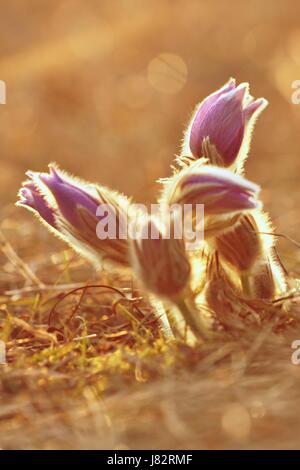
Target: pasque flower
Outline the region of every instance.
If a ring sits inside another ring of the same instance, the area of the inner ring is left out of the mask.
[[[177,307],[180,312],[193,333],[197,337],[208,337],[209,333],[201,317],[201,313],[194,304],[193,297],[190,288],[191,267],[183,239],[177,239],[171,235],[170,237],[166,238],[163,224],[153,218],[146,218],[142,226],[138,238],[132,241],[131,251],[132,261],[132,265],[136,274],[137,278],[141,280],[146,288],[160,298],[167,299]],[[171,234],[175,233],[171,226]]]
[[[259,186],[251,182],[240,176],[233,173],[228,170],[208,165],[200,165],[196,162],[188,168],[178,173],[166,184],[162,199],[169,204],[204,204],[205,216],[231,214],[248,211],[262,206],[257,197],[260,190]]]
[[[185,136],[182,154],[184,156],[191,153],[194,158],[206,157],[210,163],[220,166],[230,167],[233,163],[241,167],[248,151],[251,131],[256,119],[263,109],[269,104],[263,97],[256,100],[249,94],[249,87],[248,83],[243,83],[237,86],[234,79],[230,79],[224,86],[204,99],[197,107],[192,118]]]
[[[29,180],[24,182],[19,194],[17,205],[22,206],[32,211],[56,234],[65,240],[74,248],[97,265],[103,258],[124,265],[128,265],[128,247],[127,240],[116,237],[114,238],[99,239],[97,235],[97,225],[99,221],[97,214],[98,208],[102,206],[116,218],[116,231],[127,215],[127,210],[130,202],[123,196],[102,186],[86,183],[58,169],[55,165],[51,164],[49,168],[49,173],[27,172]]]
[[[236,271],[240,277],[244,293],[250,297],[267,298],[271,298],[276,294],[281,293],[286,287],[283,273],[273,254],[275,241],[273,235],[273,228],[267,215],[262,210],[258,209],[248,214],[243,214],[234,226],[230,227],[226,232],[221,234],[210,241],[211,245],[218,253],[222,261]]]
[[[246,214],[241,217],[237,223],[226,232],[216,237],[213,243],[214,246],[223,260],[236,269],[241,273],[249,273],[257,258],[263,250],[263,243],[258,233],[258,228],[254,217],[250,214]]]
[[[264,98],[254,99],[249,93],[249,86],[246,82],[237,86],[234,79],[230,79],[224,86],[203,100],[197,107],[191,120],[185,136],[181,156],[177,158],[177,162],[189,171],[197,160],[201,166],[211,164],[221,167],[228,167],[235,175],[242,173],[244,164],[249,148],[252,130],[256,120],[268,103]],[[205,233],[211,247],[219,253],[221,261],[231,266],[238,274],[243,285],[243,292],[249,296],[271,297],[285,288],[284,273],[272,255],[272,248],[265,240],[261,226],[262,224],[270,234],[267,239],[274,241],[272,237],[273,230],[268,222],[268,218],[261,207],[254,207],[250,214],[244,210],[240,214],[236,213],[235,218],[230,217],[210,215],[205,218]]]
[[[149,289],[152,292],[164,297],[170,298],[178,296],[188,285],[190,276],[190,266],[183,240],[171,237],[164,238],[163,225],[154,219],[145,219],[137,239],[132,240],[132,256],[134,265],[138,276]],[[172,227],[170,233],[173,233]]]
[[[164,217],[168,211],[161,210],[158,218],[145,217],[136,227],[143,227],[136,238],[128,240],[130,229],[126,228],[131,219],[130,200],[114,191],[100,185],[88,183],[67,174],[51,163],[48,173],[28,172],[28,179],[20,190],[18,204],[35,213],[45,226],[98,266],[105,259],[126,266],[131,266],[136,276],[150,293],[161,302],[167,299],[181,314],[181,321],[193,337],[207,338],[210,334],[195,301],[195,292],[201,292],[213,309],[217,310],[228,294],[231,300],[242,291],[246,296],[253,298],[272,298],[285,288],[285,277],[275,255],[273,230],[258,198],[260,187],[243,177],[243,166],[248,153],[252,130],[256,119],[268,103],[264,98],[254,99],[249,93],[249,85],[243,82],[237,86],[234,79],[230,79],[224,86],[207,97],[197,107],[186,132],[181,154],[177,159],[178,168],[174,168],[174,175],[165,180],[160,202],[167,207],[179,205],[169,228]],[[188,254],[186,231],[177,239],[175,235],[175,218],[182,213],[183,206],[190,205],[189,210],[195,208],[191,218],[193,233],[202,229],[203,225],[198,225],[197,206],[204,205],[204,230],[205,240],[201,242],[201,249]],[[116,236],[99,236],[98,226],[109,216],[115,220]],[[216,299],[216,292],[222,289],[223,284],[229,288],[224,295]],[[195,286],[197,264],[201,264],[199,285]]]

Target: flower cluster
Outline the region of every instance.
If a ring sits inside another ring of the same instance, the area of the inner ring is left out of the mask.
[[[192,254],[187,251],[185,238],[179,239],[174,234],[175,214],[171,224],[171,235],[167,238],[163,237],[164,227],[163,213],[156,218],[144,218],[140,225],[139,235],[136,239],[99,237],[97,231],[99,208],[104,207],[106,212],[118,213],[117,226],[123,226],[130,213],[131,200],[124,196],[103,186],[82,181],[69,175],[53,164],[49,165],[49,173],[27,172],[28,180],[23,183],[17,204],[33,211],[48,228],[98,266],[103,259],[127,268],[131,268],[148,291],[176,306],[195,337],[208,338],[210,334],[195,301],[194,289],[203,291],[207,298],[212,298],[210,290],[211,280],[216,278],[215,259],[222,265],[223,281],[235,286],[239,294],[247,298],[258,298],[271,299],[285,289],[285,277],[276,259],[273,231],[269,218],[262,209],[262,204],[258,197],[260,189],[257,185],[247,180],[244,175],[244,164],[248,154],[252,129],[258,116],[267,105],[267,101],[262,98],[254,100],[249,93],[249,85],[244,83],[237,86],[234,79],[230,79],[223,87],[206,98],[197,106],[186,131],[180,156],[176,159],[178,166],[171,177],[163,181],[163,188],[160,201],[163,205],[204,205],[204,239],[200,250]],[[203,273],[195,286],[195,264],[210,266]],[[145,231],[155,233],[155,237],[143,237]],[[170,323],[176,329],[174,318],[170,316]]]
[[[252,129],[256,119],[261,112],[268,104],[266,100],[262,98],[255,100],[249,93],[249,84],[241,84],[236,87],[235,80],[231,79],[222,88],[205,99],[197,108],[186,133],[183,148],[182,157],[188,156],[194,159],[205,157],[209,163],[220,166],[227,167],[236,174],[243,174],[245,162],[248,154]],[[211,252],[217,251],[222,263],[238,275],[244,295],[250,297],[271,298],[285,289],[285,280],[284,275],[276,260],[274,245],[273,229],[269,218],[261,207],[253,210],[250,214],[243,213],[233,224],[207,241]]]

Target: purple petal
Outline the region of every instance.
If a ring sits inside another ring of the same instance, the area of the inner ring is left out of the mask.
[[[80,187],[76,187],[65,180],[56,172],[51,171],[51,174],[43,173],[39,173],[39,178],[51,191],[62,214],[67,220],[71,224],[79,229],[81,228],[81,219],[77,211],[77,206],[82,206],[89,212],[96,217],[96,213],[99,202],[88,193],[84,192]]]
[[[220,96],[234,89],[235,89],[235,79],[231,78],[229,81],[218,90],[207,97],[201,102],[195,116],[193,125],[197,126],[198,123],[203,119],[207,112],[211,107],[217,101]]]
[[[222,94],[204,115],[198,115],[198,119],[194,121],[191,131],[190,140],[190,147],[194,156],[202,156],[202,143],[205,138],[209,137],[210,143],[216,146],[216,149],[223,159],[227,167],[235,160],[242,143],[244,134],[244,129],[243,100],[247,89],[247,85],[241,85],[239,87]]]
[[[244,108],[244,115],[245,121],[248,121],[253,115],[255,113],[259,110],[261,111],[268,105],[268,101],[266,99],[262,98],[261,98],[254,101]]]
[[[53,209],[49,207],[44,198],[37,190],[34,184],[30,182],[26,182],[19,192],[20,200],[18,201],[18,205],[30,207],[37,212],[38,212],[41,217],[50,225],[55,228],[56,226],[55,217],[55,213]]]
[[[197,204],[204,204],[205,208],[206,214],[212,214],[229,213],[238,211],[249,210],[260,207],[260,203],[256,198],[260,188],[255,184],[229,171],[224,169],[207,166],[201,169],[192,173],[186,173],[178,182],[174,192],[175,196],[170,202],[186,204],[190,203]]]

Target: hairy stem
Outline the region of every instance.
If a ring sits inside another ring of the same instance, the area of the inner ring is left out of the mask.
[[[211,334],[207,328],[207,327],[201,316],[201,313],[196,306],[191,296],[181,297],[177,299],[175,303],[185,320],[187,324],[190,328],[196,337],[197,338],[201,338],[206,340],[210,338]]]

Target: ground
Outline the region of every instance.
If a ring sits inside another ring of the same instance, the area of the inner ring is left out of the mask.
[[[1,297],[1,335],[7,346],[7,365],[1,365],[0,386],[1,398],[0,421],[0,447],[6,449],[88,449],[143,449],[295,448],[299,446],[298,437],[300,429],[297,410],[299,405],[300,366],[293,365],[291,343],[299,337],[299,306],[296,293],[289,299],[273,303],[252,302],[246,315],[231,317],[230,326],[220,339],[191,347],[181,342],[165,341],[159,331],[145,293],[138,290],[129,273],[105,269],[98,273],[89,265],[37,227],[35,221],[25,218],[21,227],[7,226],[2,242],[5,273],[10,275]],[[124,293],[134,301],[124,300]]]

